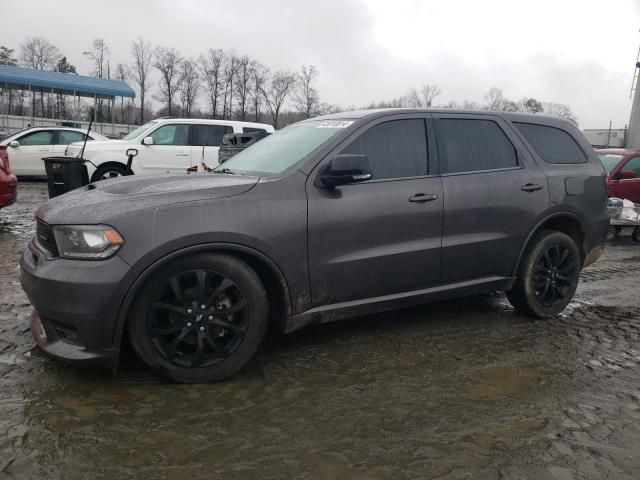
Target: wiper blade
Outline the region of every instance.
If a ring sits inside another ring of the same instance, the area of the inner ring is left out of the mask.
[[[228,168],[224,167],[226,168],[218,169],[216,169],[212,172],[216,173],[220,173],[227,174],[236,175],[237,173]]]

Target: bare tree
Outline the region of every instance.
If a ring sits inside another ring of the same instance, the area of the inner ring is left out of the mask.
[[[36,69],[43,70],[52,70],[55,66],[61,55],[57,47],[52,44],[42,37],[29,37],[20,47],[21,49],[20,58],[23,65]]]
[[[181,80],[180,93],[183,115],[190,119],[191,116],[192,108],[198,95],[200,87],[200,77],[197,64],[193,59],[186,59],[181,62],[180,70]]]
[[[246,121],[247,110],[251,85],[253,63],[249,57],[245,55],[239,58],[238,59],[236,87],[236,93],[238,101],[239,112],[239,116],[242,121]]]
[[[406,96],[406,102],[408,107],[414,108],[418,108],[422,106],[422,104],[418,91],[413,87],[411,88],[410,88]]]
[[[125,83],[130,74],[128,67],[122,63],[118,63],[116,67],[116,78],[121,81]],[[121,97],[120,116],[120,123],[124,123],[124,97]]]
[[[422,97],[424,107],[430,108],[435,97],[439,96],[442,92],[440,88],[436,85],[426,83],[422,85],[420,93]]]
[[[35,69],[44,70],[53,70],[57,63],[61,55],[58,48],[42,37],[29,37],[20,47],[20,59],[22,64]],[[41,112],[43,117],[45,112],[44,103],[44,95],[40,91]],[[32,96],[32,113],[35,117],[36,106],[35,99],[35,93]]]
[[[145,95],[149,86],[149,81],[148,77],[152,59],[152,53],[151,44],[145,41],[141,36],[131,44],[131,52],[134,58],[132,67],[133,73],[132,77],[135,83],[137,83],[140,93],[140,123],[144,124]]]
[[[496,87],[492,87],[485,95],[484,98],[487,105],[485,106],[489,110],[501,110],[503,105],[504,101],[502,90]]]
[[[224,85],[222,118],[226,119],[230,118],[233,110],[234,84],[238,68],[238,59],[234,51],[228,53],[224,69]]]
[[[314,82],[318,75],[318,71],[317,67],[313,65],[305,66],[303,65],[300,73],[297,78],[296,89],[294,100],[295,108],[307,118],[310,118],[317,109],[319,102],[319,96],[317,90],[313,85]]]
[[[267,89],[263,91],[264,98],[272,116],[274,129],[278,127],[278,121],[281,109],[286,99],[294,88],[296,83],[296,75],[290,72],[278,71],[273,74],[270,81]]]
[[[258,62],[254,62],[252,70],[252,78],[250,96],[251,98],[254,121],[258,122],[260,118],[260,111],[264,97],[263,93],[265,89],[265,85],[269,75],[269,69],[265,66]]]
[[[83,54],[92,61],[94,66],[93,75],[94,75],[100,78],[104,78],[106,69],[108,69],[108,59],[110,51],[104,39],[100,38],[93,39],[92,47],[89,50],[83,51]]]
[[[577,126],[578,124],[577,118],[568,105],[551,102],[544,103],[544,110],[545,114],[567,120],[571,122]]]
[[[202,77],[204,78],[210,105],[212,118],[217,118],[219,106],[219,101],[222,94],[223,86],[223,78],[225,65],[227,58],[226,54],[221,49],[209,49],[206,55],[201,55],[199,59]]]
[[[159,85],[160,87],[160,94],[158,98],[160,101],[166,104],[168,111],[168,115],[172,115],[172,111],[175,95],[180,89],[183,78],[180,71],[181,65],[183,61],[178,51],[173,48],[160,47],[156,47],[154,54],[155,59],[152,65],[160,72],[161,78]]]

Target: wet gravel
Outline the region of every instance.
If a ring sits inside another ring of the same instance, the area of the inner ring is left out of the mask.
[[[0,211],[0,478],[33,479],[198,479],[202,478],[241,479],[387,479],[638,479],[640,475],[640,248],[626,233],[609,243],[604,259],[584,272],[576,299],[563,315],[548,321],[533,321],[516,314],[499,294],[484,295],[311,328],[288,336],[272,336],[246,370],[227,382],[208,385],[175,385],[157,379],[129,354],[116,373],[69,367],[43,357],[35,347],[27,328],[30,308],[19,284],[18,260],[25,242],[33,233],[32,211],[46,198],[46,184],[22,182],[18,203]]]

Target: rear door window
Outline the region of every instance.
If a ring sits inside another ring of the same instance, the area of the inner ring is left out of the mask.
[[[438,147],[441,173],[458,173],[513,168],[518,167],[518,159],[516,149],[504,132],[495,121],[483,119],[443,118],[438,120]]]
[[[85,137],[84,133],[72,131],[58,131],[58,136],[57,145],[67,145],[74,142],[84,141]]]
[[[566,164],[585,163],[589,160],[585,153],[570,134],[558,128],[542,125],[535,124],[514,122],[514,126],[520,131],[539,156],[546,162],[554,164]]]
[[[427,175],[427,155],[428,157],[425,123],[424,119],[405,119],[385,122],[374,126],[367,130],[341,151],[341,153],[366,155],[371,165],[374,180],[422,176]]]
[[[225,134],[233,133],[233,129],[231,126],[223,125],[195,125],[194,146],[213,146],[220,147],[223,143],[223,138]]]

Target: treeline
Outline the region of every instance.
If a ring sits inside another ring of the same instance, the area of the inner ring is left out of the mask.
[[[98,121],[110,121],[113,116],[117,123],[142,123],[158,116],[199,117],[265,122],[270,123],[277,128],[305,118],[347,110],[321,101],[316,85],[319,72],[315,65],[303,65],[298,72],[283,70],[273,71],[258,60],[231,50],[211,49],[196,56],[186,56],[172,47],[156,46],[140,37],[130,44],[130,59],[113,64],[110,50],[104,39],[97,37],[83,54],[92,64],[91,72],[80,72],[56,46],[42,37],[28,37],[17,50],[0,45],[0,64],[19,65],[37,69],[76,74],[80,73],[121,80],[135,87],[137,94],[136,102],[122,100],[114,105],[99,100],[94,108],[93,101],[84,101],[61,95],[53,96],[41,93],[38,98],[24,91],[2,91],[3,111],[11,114],[70,119],[89,119],[95,114]],[[484,97],[484,104],[466,100],[461,103],[452,101],[444,105],[435,104],[435,100],[442,92],[439,86],[426,83],[417,89],[412,88],[404,95],[389,101],[373,102],[363,108],[426,107],[500,110],[550,114],[577,122],[569,106],[529,98],[513,101],[506,99],[499,88],[491,88]],[[162,106],[154,110],[150,98]]]
[[[577,118],[569,106],[564,104],[542,101],[529,97],[524,97],[517,101],[510,100],[504,97],[502,90],[496,87],[489,89],[483,97],[484,102],[478,102],[466,100],[461,102],[453,101],[443,104],[434,103],[435,98],[441,95],[442,91],[437,85],[429,84],[423,84],[420,90],[412,87],[405,95],[393,99],[389,101],[375,102],[370,103],[366,108],[397,108],[401,107],[412,108],[434,108],[501,111],[543,114],[561,118],[578,125]]]

